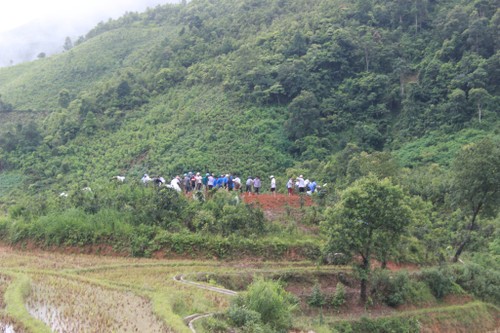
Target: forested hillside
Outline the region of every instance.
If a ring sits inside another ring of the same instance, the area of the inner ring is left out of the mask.
[[[498,49],[500,18],[495,1],[353,1],[278,1],[193,1],[186,5],[165,5],[140,14],[131,13],[118,20],[99,24],[70,50],[63,54],[0,70],[1,101],[16,110],[33,110],[34,123],[2,124],[2,170],[30,170],[31,181],[70,183],[75,174],[88,177],[106,177],[115,173],[138,175],[148,170],[170,174],[196,169],[229,169],[247,174],[282,172],[300,162],[314,160],[325,161],[351,143],[365,151],[395,151],[404,167],[435,162],[445,166],[460,145],[497,132],[498,79],[500,60]],[[36,111],[51,111],[50,117],[36,117]]]
[[[498,118],[500,53],[498,48],[500,15],[496,1],[303,1],[299,0],[199,1],[178,5],[166,5],[99,24],[69,50],[59,55],[0,70],[1,117],[0,134],[0,167],[4,193],[16,188],[29,189],[28,196],[107,180],[115,174],[137,179],[144,173],[172,176],[190,171],[231,172],[244,176],[278,174],[283,188],[287,176],[297,176],[300,172],[342,189],[369,172],[404,178],[413,193],[439,198],[445,191],[449,166],[462,146],[487,138],[498,140]]]
[[[331,329],[366,332],[371,324],[393,331],[418,331],[428,315],[411,313],[375,321],[342,324],[335,316],[344,306],[346,317],[377,309],[385,316],[385,308],[445,307],[446,324],[474,325],[444,297],[451,294],[464,304],[476,299],[496,304],[483,311],[481,319],[493,312],[483,330],[498,328],[498,305],[500,301],[500,79],[500,8],[498,0],[195,0],[175,5],[166,5],[99,24],[64,53],[0,70],[0,241],[19,246],[66,247],[93,252],[106,251],[133,256],[234,259],[314,260],[318,264],[353,265],[355,269],[340,267],[333,280],[324,275],[323,285],[335,291],[326,303],[319,281],[307,296],[301,288],[303,317],[323,316],[323,305],[332,315]],[[259,177],[266,193],[275,177],[278,193],[260,195],[240,194],[219,188],[179,193],[170,188],[139,183],[143,174],[171,178],[190,172]],[[234,302],[224,320],[233,326],[272,327],[246,305],[252,295]],[[308,196],[287,194],[287,181],[300,183],[305,177],[321,186]],[[413,273],[392,274],[382,269],[395,262],[432,267]],[[185,307],[170,299],[162,303],[179,323],[186,312]],[[280,331],[296,325],[286,313]],[[276,289],[290,313],[295,304]]]

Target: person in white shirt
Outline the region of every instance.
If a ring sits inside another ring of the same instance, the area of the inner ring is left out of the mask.
[[[253,178],[250,176],[249,176],[246,182],[246,193],[251,194],[252,190],[252,187],[254,183]]]
[[[304,175],[300,175],[297,179],[298,183],[299,193],[305,193],[305,182],[303,176]]]
[[[170,187],[175,190],[175,191],[180,192],[182,191],[180,185],[180,178],[181,177],[177,176],[175,178],[174,177],[170,183]]]
[[[199,191],[202,189],[202,178],[203,178],[200,173],[201,172],[197,172],[195,178],[195,180],[196,190]]]
[[[237,176],[233,179],[234,187],[235,191],[240,191],[240,192],[242,191],[241,182],[241,178],[240,180],[239,176]]]
[[[259,176],[256,176],[253,182],[254,192],[254,193],[258,195],[260,191],[261,185],[261,180]]]
[[[289,196],[293,195],[294,181],[292,177],[288,180],[287,184],[288,194]]]
[[[144,175],[141,179],[142,183],[145,184],[150,183],[148,182],[152,181],[152,177],[151,179],[148,174],[144,174]]]
[[[274,197],[276,194],[276,181],[274,176],[272,175],[270,176],[271,180],[271,184],[270,189]]]
[[[213,174],[212,174],[208,176],[207,184],[208,190],[212,190],[214,186],[214,182],[215,178],[214,178]]]

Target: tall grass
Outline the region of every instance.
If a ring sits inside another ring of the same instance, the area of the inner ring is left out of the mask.
[[[31,316],[24,305],[25,301],[29,294],[31,289],[29,276],[22,274],[11,274],[13,280],[8,287],[5,293],[4,298],[6,305],[6,313],[17,321],[23,324],[30,332],[45,333],[51,333],[50,329],[40,321]]]

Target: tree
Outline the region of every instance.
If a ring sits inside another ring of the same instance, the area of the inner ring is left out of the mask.
[[[369,175],[370,173],[380,179],[397,176],[399,171],[399,164],[392,157],[390,152],[378,152],[368,153],[363,151],[359,155],[355,155],[347,164],[347,177],[352,181]]]
[[[67,89],[63,89],[61,90],[60,90],[58,98],[58,104],[63,108],[68,108],[69,105],[71,101],[71,97],[69,92]]]
[[[319,103],[314,93],[307,91],[302,91],[300,95],[293,99],[289,106],[290,115],[285,124],[289,138],[292,140],[296,140],[304,137],[308,135],[313,135],[318,133],[320,124],[319,118],[320,116]]]
[[[475,106],[477,110],[478,114],[478,119],[479,123],[481,123],[483,114],[483,107],[488,104],[489,101],[491,97],[487,91],[483,88],[474,88],[469,91],[469,99]]]
[[[65,38],[65,41],[63,47],[65,51],[68,51],[73,48],[73,44],[70,37],[69,36]]]
[[[466,120],[467,103],[466,98],[466,93],[461,89],[456,88],[448,94],[448,101],[445,105],[449,115],[447,118],[448,122],[452,124],[462,122]]]
[[[93,134],[96,129],[97,129],[97,119],[95,115],[92,111],[90,111],[87,113],[82,126],[83,130],[89,135]]]
[[[454,161],[453,166],[452,194],[455,202],[470,218],[469,222],[462,234],[462,239],[457,246],[453,261],[457,261],[468,243],[471,241],[473,233],[479,229],[478,220],[479,214],[494,215],[499,211],[500,197],[500,142],[487,138],[477,143],[464,146],[458,154]]]
[[[342,253],[349,257],[359,257],[361,261],[358,265],[360,276],[360,299],[365,303],[367,296],[366,292],[370,271],[370,261],[375,251],[388,255],[393,248],[397,246],[400,237],[411,222],[413,214],[410,208],[406,203],[407,199],[399,186],[393,185],[389,179],[378,180],[375,176],[370,176],[357,180],[353,185],[342,192],[340,201],[332,208],[327,211],[327,220],[326,225],[329,238],[329,250]]]
[[[46,57],[46,53],[44,52],[40,52],[37,56],[38,59],[42,59]]]
[[[2,100],[2,96],[0,94],[0,112],[7,111],[12,111],[13,109],[12,105]]]

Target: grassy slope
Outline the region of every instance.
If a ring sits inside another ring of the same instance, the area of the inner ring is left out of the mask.
[[[76,173],[79,178],[90,182],[96,178],[104,178],[119,174],[140,178],[143,173],[158,174],[169,176],[188,171],[202,171],[252,173],[263,173],[271,168],[276,169],[280,165],[291,165],[292,161],[286,152],[286,145],[281,124],[284,120],[284,113],[282,109],[243,108],[228,100],[218,88],[196,87],[188,91],[174,91],[153,101],[144,111],[131,111],[125,116],[127,119],[119,130],[113,132],[99,131],[90,137],[80,136],[74,141],[66,145],[61,151],[55,173],[49,176],[62,178],[65,173]],[[62,172],[59,168],[61,162],[71,164],[72,170]]]
[[[466,129],[452,133],[444,133],[437,131],[429,133],[422,137],[402,145],[394,150],[394,156],[398,159],[402,166],[415,166],[431,164],[433,163],[441,165],[448,166],[462,146],[479,141],[486,137],[491,137],[500,138],[500,133],[499,124],[496,124],[496,129],[492,130],[487,128],[479,129]]]
[[[143,172],[162,173],[178,173],[192,169],[257,174],[276,173],[293,164],[293,159],[287,151],[291,143],[287,141],[282,125],[288,117],[286,108],[248,107],[229,99],[227,93],[218,84],[209,87],[202,85],[189,87],[183,86],[160,94],[139,110],[129,111],[122,126],[113,132],[101,131],[89,137],[81,136],[59,150],[64,152],[42,167],[50,171],[45,175],[52,177],[65,175],[58,168],[62,161],[69,162],[75,175],[90,179],[90,175],[106,177],[111,174],[126,173],[136,176]],[[50,110],[58,109],[58,95],[61,89],[68,89],[73,98],[111,84],[109,79],[118,76],[129,68],[152,77],[150,51],[168,39],[165,49],[175,48],[181,25],[189,26],[189,22],[176,22],[171,18],[163,21],[161,26],[140,21],[126,23],[89,39],[65,53],[21,65],[0,69],[0,94],[17,109]],[[303,5],[303,1],[295,1],[283,9],[258,5],[254,13],[243,2],[236,6],[225,4],[211,5],[199,12],[196,2],[185,15],[203,15],[203,24],[228,38],[236,49],[242,44],[259,46],[268,44],[278,59],[283,47],[274,41],[284,38],[292,15],[299,25],[314,25],[316,16],[335,23],[342,16],[327,2],[318,2],[302,15],[296,14]],[[422,163],[447,163],[459,145],[472,139],[469,134],[444,137],[438,132],[435,139],[433,134],[414,142],[399,144],[398,157],[404,166]],[[204,68],[212,68],[215,63],[225,67],[245,65],[240,51],[211,57],[201,39],[193,39],[188,42],[200,43],[199,56],[203,60],[188,69],[188,76],[196,82],[207,76],[227,75],[230,71],[204,73]],[[245,21],[237,25],[232,22],[243,11],[248,11]],[[486,129],[473,137],[484,136],[490,129]],[[220,7],[229,10],[222,16]],[[218,31],[226,28],[238,31]]]
[[[75,47],[70,51],[47,58],[15,66],[0,69],[0,90],[3,96],[8,96],[7,101],[14,105],[15,109],[52,110],[58,107],[58,94],[62,89],[66,89],[74,96],[83,91],[90,89],[93,85],[98,85],[101,80],[105,80],[119,69],[140,64],[141,59],[146,55],[149,50],[147,46],[164,37],[164,32],[158,28],[138,26],[112,30],[99,35]]]

